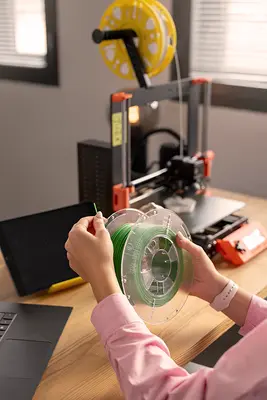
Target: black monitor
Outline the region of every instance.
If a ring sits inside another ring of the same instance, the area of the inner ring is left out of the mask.
[[[47,289],[52,285],[78,276],[69,267],[64,246],[71,228],[80,218],[87,216],[92,216],[96,214],[95,204],[89,202],[79,204],[36,214],[0,222],[0,247],[13,280],[19,295],[23,296]]]

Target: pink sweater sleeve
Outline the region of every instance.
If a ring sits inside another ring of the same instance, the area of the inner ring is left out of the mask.
[[[267,383],[267,367],[266,363],[267,355],[266,345],[267,329],[267,322],[262,324],[256,329],[251,332],[221,358],[214,369],[205,368],[190,376],[183,368],[178,366],[171,358],[167,347],[161,339],[151,333],[124,296],[120,294],[115,294],[103,300],[93,311],[92,322],[100,335],[118,379],[126,400],[204,400],[240,399],[250,399],[254,389],[263,390],[260,385],[262,381]],[[250,309],[251,316],[246,323],[248,331],[251,326],[251,319],[259,304],[257,299],[253,299]]]
[[[246,319],[245,324],[240,330],[239,333],[244,336],[249,332],[252,330],[267,318],[267,301],[266,301],[262,299],[257,296],[253,296],[252,299],[248,312]]]

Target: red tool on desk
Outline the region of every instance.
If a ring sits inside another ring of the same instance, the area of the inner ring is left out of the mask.
[[[262,225],[257,222],[253,222],[251,223],[247,223],[238,229],[222,239],[217,240],[216,248],[219,253],[228,261],[237,266],[244,264],[257,255],[262,251],[267,248],[267,234],[265,230]]]

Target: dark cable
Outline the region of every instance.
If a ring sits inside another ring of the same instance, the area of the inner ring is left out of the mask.
[[[154,129],[150,131],[149,131],[145,134],[143,136],[140,140],[135,149],[134,154],[132,154],[132,166],[135,164],[138,153],[138,150],[140,146],[148,140],[148,138],[156,134],[167,134],[179,141],[179,145],[181,141],[181,139],[180,134],[170,128],[163,127],[161,128]]]
[[[159,128],[149,131],[144,135],[140,141],[140,145],[141,144],[147,140],[150,137],[155,134],[168,134],[179,141],[179,144],[181,139],[179,134],[177,132],[170,128],[166,128],[162,127],[164,128]]]

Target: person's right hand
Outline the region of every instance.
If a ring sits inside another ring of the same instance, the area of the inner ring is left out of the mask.
[[[198,246],[185,237],[180,233],[176,237],[177,244],[179,247],[187,251],[191,254],[193,262],[194,272],[194,279],[191,291],[191,295],[198,297],[210,303],[211,303],[218,294],[221,293],[224,288],[230,280],[220,274],[219,274],[214,265],[202,248]]]
[[[78,275],[82,277],[84,281],[89,282],[91,285],[97,301],[100,301],[111,294],[121,292],[117,280],[114,269],[113,260],[113,245],[109,233],[105,227],[105,220],[100,212],[94,217],[83,218],[74,225],[69,234],[68,240],[65,245],[70,266]],[[95,231],[95,235],[89,232],[88,231],[92,223]]]

